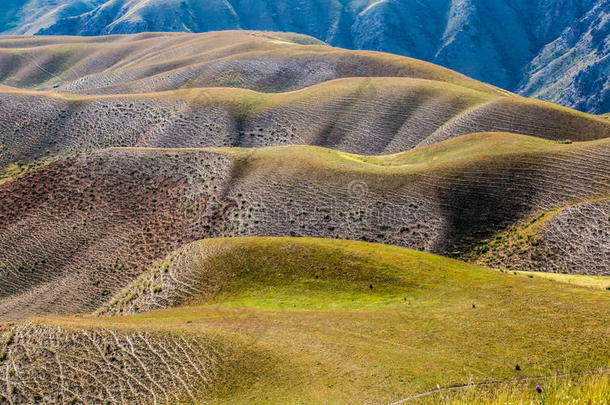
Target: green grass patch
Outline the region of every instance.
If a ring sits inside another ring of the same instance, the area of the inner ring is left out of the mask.
[[[584,142],[576,142],[568,145],[558,144],[557,142],[529,136],[507,133],[473,133],[430,145],[391,155],[373,156],[357,155],[314,146],[287,146],[250,149],[244,148],[206,148],[208,150],[242,158],[248,161],[251,169],[282,166],[288,172],[307,170],[314,173],[328,168],[340,172],[354,172],[366,174],[387,174],[406,175],[439,170],[443,171],[468,166],[497,162],[520,161],[525,158],[533,158],[551,155],[555,157],[610,144],[610,138]]]
[[[200,267],[202,277],[194,282],[199,288],[216,286],[216,293],[196,296],[187,305],[128,316],[102,318],[91,316],[47,318],[38,321],[76,327],[200,334],[231,342],[242,342],[251,350],[273,359],[273,368],[250,362],[234,369],[224,377],[223,384],[210,391],[210,403],[254,404],[275,403],[352,403],[355,397],[367,402],[387,403],[436,388],[474,383],[503,382],[607,367],[610,351],[606,341],[610,331],[610,295],[604,291],[502,272],[404,248],[359,242],[302,238],[231,238],[205,240],[192,244],[189,255],[207,255],[203,261],[180,261]],[[517,396],[521,388],[515,388],[511,398]]]

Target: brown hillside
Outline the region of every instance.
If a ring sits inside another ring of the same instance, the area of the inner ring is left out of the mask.
[[[445,393],[477,393],[476,402],[524,403],[576,393],[595,402],[608,391],[608,329],[608,283],[610,267],[610,119],[515,95],[429,63],[383,53],[343,50],[297,34],[231,31],[200,34],[154,33],[100,37],[0,37],[0,403],[213,403],[222,404],[317,403],[402,403],[410,398],[447,400]],[[529,383],[545,386],[541,396]]]
[[[532,271],[542,271],[554,273],[574,273],[607,274],[610,254],[610,198],[605,198],[576,203],[535,217],[527,221],[511,227],[495,236],[491,241],[487,241],[475,251],[474,256],[478,262],[491,266],[500,266],[510,269]]]
[[[258,404],[281,403],[352,404],[355,392],[365,402],[389,403],[440,387],[466,386],[470,389],[502,389],[500,383],[524,379],[532,401],[538,399],[533,384],[543,384],[545,391],[553,393],[547,376],[583,373],[606,366],[610,349],[604,340],[609,331],[608,292],[493,270],[434,255],[394,246],[341,240],[305,238],[219,238],[193,242],[171,253],[110,301],[103,311],[107,316],[86,315],[54,316],[0,325],[0,401],[10,403],[175,403]],[[597,390],[588,389],[583,396],[597,404],[606,395],[603,381]],[[588,378],[604,378],[603,369]]]
[[[5,37],[0,40],[0,214],[0,316],[6,318],[57,312],[91,311],[169,252],[193,240],[222,236],[309,236],[373,241],[463,257],[508,267],[588,274],[607,274],[607,205],[595,205],[595,209],[566,208],[608,197],[610,190],[608,174],[610,123],[607,119],[520,97],[431,64],[382,53],[345,51],[297,35],[248,32],[222,32],[202,34],[148,34],[101,37]],[[506,234],[541,215],[549,215],[564,209],[538,236],[515,244]],[[566,247],[561,235],[571,234],[570,223],[578,223],[578,237]]]
[[[583,198],[595,199],[610,192],[608,140],[565,144],[508,134],[474,134],[388,157],[366,157],[311,147],[200,150],[144,149],[113,149],[51,163],[0,186],[0,280],[1,314],[4,319],[42,313],[92,311],[158,259],[187,242],[209,237],[232,236],[309,236],[374,241],[446,254],[463,255],[500,230],[538,212],[548,212]],[[582,255],[582,261],[599,260],[597,255]],[[600,272],[596,266],[578,272]]]
[[[597,117],[573,111],[546,103],[515,97],[499,96],[437,81],[405,78],[351,78],[330,81],[290,93],[258,93],[247,90],[222,88],[196,89],[151,94],[106,96],[76,96],[68,94],[42,94],[34,91],[4,90],[0,93],[0,143],[4,148],[0,158],[0,167],[17,161],[27,163],[40,158],[114,146],[163,147],[194,147],[227,146],[253,147],[298,144],[323,146],[353,153],[370,154],[395,153],[473,132],[506,131],[555,140],[583,141],[610,137],[610,123]]]

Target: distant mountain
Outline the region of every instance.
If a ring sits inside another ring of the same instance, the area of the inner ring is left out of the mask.
[[[336,46],[383,51],[409,56],[433,62],[517,93],[555,102],[593,113],[610,112],[610,2],[606,0],[354,0],[331,1],[327,0],[10,0],[0,3],[0,31],[7,34],[88,35],[120,34],[153,31],[176,31],[199,32],[230,29],[242,29],[286,31],[308,34]]]

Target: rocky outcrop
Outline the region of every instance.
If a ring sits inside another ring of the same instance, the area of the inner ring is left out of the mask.
[[[574,24],[564,29],[556,40],[543,47],[536,57],[527,65],[523,73],[523,81],[516,89],[521,93],[552,101],[594,113],[605,113],[610,111],[610,9],[608,1],[601,1]]]

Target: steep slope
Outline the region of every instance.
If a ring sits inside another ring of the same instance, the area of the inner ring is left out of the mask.
[[[537,56],[525,68],[522,81],[517,92],[571,106],[580,110],[596,113],[607,113],[610,109],[610,7],[607,1],[600,2],[592,9],[575,25],[566,28],[557,39],[545,46]]]
[[[62,19],[81,14],[90,11],[99,5],[103,4],[106,0],[5,0],[0,5],[0,31],[12,33],[27,34],[32,35],[55,24]]]
[[[185,243],[202,238],[226,236],[310,236],[373,241],[458,256],[468,254],[485,240],[513,223],[583,200],[603,197],[610,192],[608,139],[580,143],[566,144],[510,134],[471,134],[396,155],[364,157],[320,148],[298,146],[251,149],[111,149],[54,162],[0,185],[0,279],[1,317],[19,317],[42,313],[92,311],[152,263]],[[608,257],[592,248],[583,249],[567,270],[572,273],[608,275]],[[591,229],[589,245],[604,244],[606,224],[602,218],[601,230]],[[561,265],[565,257],[546,258]]]
[[[610,210],[610,199],[606,197],[589,201],[583,201],[540,215],[500,233],[477,248],[474,256],[478,262],[491,266],[502,266],[506,268],[533,271],[547,271],[555,273],[569,273],[572,268],[588,268],[591,273],[603,274],[608,266],[607,259],[610,255],[610,218],[607,214]]]
[[[16,403],[47,402],[119,403],[128,401],[170,403],[175,401],[236,404],[295,403],[300,402],[330,404],[353,403],[355,396],[365,402],[391,403],[435,388],[477,383],[495,384],[529,377],[549,390],[545,376],[568,373],[567,379],[578,378],[580,372],[607,366],[608,292],[495,271],[407,249],[359,242],[296,238],[231,238],[200,241],[184,246],[150,269],[110,305],[138,315],[113,317],[79,316],[43,318],[2,328],[0,343],[0,391],[3,401]],[[142,313],[150,308],[165,308]]]
[[[526,95],[538,97],[595,113],[608,113],[608,22],[609,4],[607,0],[566,1],[562,0],[438,0],[422,2],[409,0],[373,0],[337,2],[326,0],[295,1],[248,1],[144,0],[68,1],[60,4],[46,0],[23,0],[3,5],[6,16],[0,31],[7,33],[93,35],[120,34],[153,31],[172,31],[201,32],[228,29],[240,29],[300,32],[341,47],[391,52],[437,63],[489,83]]]
[[[24,2],[20,0],[10,0],[2,3],[0,10],[0,29],[3,31],[14,29],[19,23],[15,15],[19,12],[20,7],[22,7]]]

